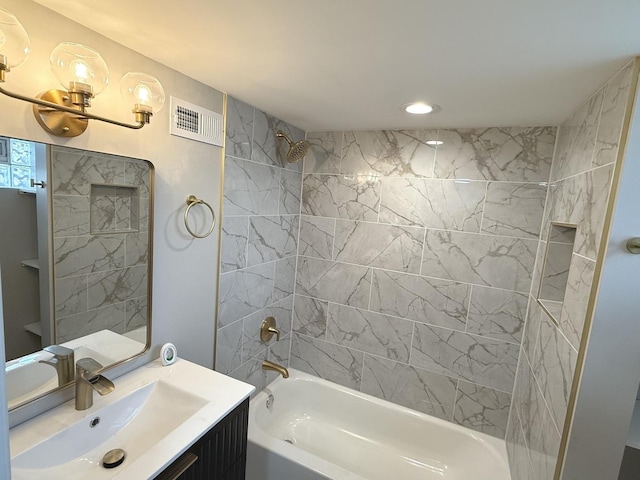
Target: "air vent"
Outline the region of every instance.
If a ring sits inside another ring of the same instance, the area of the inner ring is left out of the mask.
[[[218,146],[222,146],[223,142],[223,116],[220,114],[171,96],[171,115],[170,134]]]

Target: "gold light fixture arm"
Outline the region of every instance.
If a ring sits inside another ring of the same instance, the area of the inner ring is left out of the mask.
[[[69,93],[61,90],[50,90],[42,94],[43,99],[29,97],[6,90],[0,86],[0,93],[13,98],[34,104],[34,113],[41,126],[51,133],[57,135],[70,137],[80,135],[86,128],[88,120],[96,120],[131,129],[140,129],[150,122],[151,112],[142,112],[134,110],[136,124],[130,124],[110,119],[100,116],[85,112],[82,108],[71,103]]]

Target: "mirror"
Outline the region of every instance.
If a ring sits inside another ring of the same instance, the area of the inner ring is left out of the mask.
[[[144,352],[149,342],[153,179],[153,165],[148,161],[0,137],[0,263],[2,275],[5,330],[7,396],[10,410],[68,383],[55,366],[57,358],[46,346],[60,345],[73,350],[75,360],[90,356],[107,368]]]
[[[576,225],[552,222],[550,226],[537,300],[553,321],[559,325],[565,295],[576,234]]]

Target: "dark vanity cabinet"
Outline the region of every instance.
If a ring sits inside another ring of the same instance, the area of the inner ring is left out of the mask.
[[[155,480],[244,480],[246,467],[247,437],[249,405],[248,398],[237,407],[210,430],[173,463],[158,476]]]

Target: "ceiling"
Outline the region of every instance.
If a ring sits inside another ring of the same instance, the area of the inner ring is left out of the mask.
[[[308,131],[353,129],[557,125],[632,57],[640,52],[640,0],[398,0],[179,0],[85,0],[76,3],[65,0],[35,0],[40,3],[108,37],[208,85],[225,92]],[[411,117],[400,109],[401,104],[417,100],[438,104],[442,110],[433,116]]]

